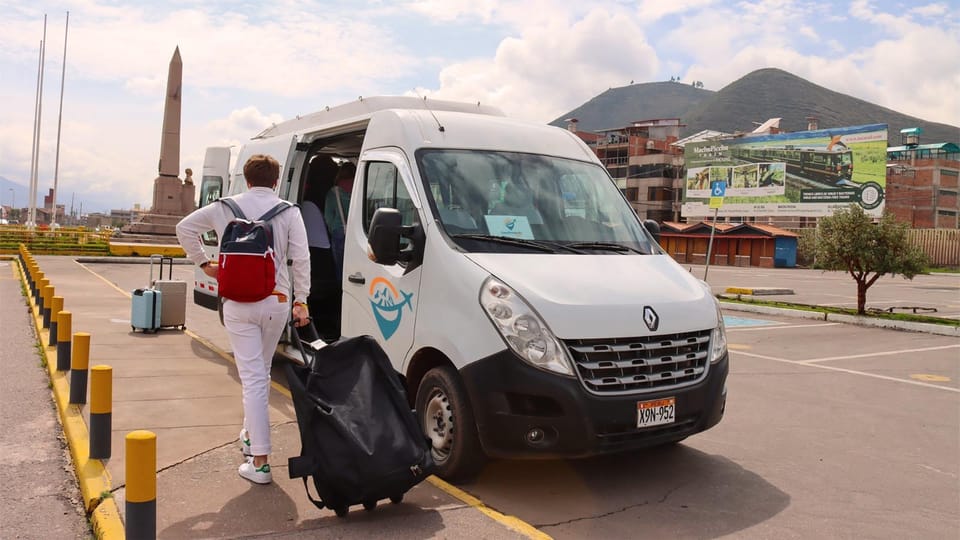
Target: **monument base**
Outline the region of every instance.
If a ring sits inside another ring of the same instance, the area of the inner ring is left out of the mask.
[[[155,214],[145,214],[140,216],[140,220],[121,227],[121,233],[154,235],[175,236],[176,232],[175,228],[177,223],[182,219],[182,216]]]

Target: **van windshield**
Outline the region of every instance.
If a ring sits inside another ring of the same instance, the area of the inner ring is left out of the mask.
[[[526,251],[564,253],[656,253],[651,239],[604,169],[596,164],[549,156],[502,151],[438,150],[429,149],[417,152],[417,162],[434,212],[446,232],[463,249],[476,252]]]

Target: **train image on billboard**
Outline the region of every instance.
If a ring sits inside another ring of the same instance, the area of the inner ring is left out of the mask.
[[[851,179],[853,172],[853,152],[841,143],[837,149],[783,147],[761,147],[735,146],[731,152],[733,158],[742,161],[755,163],[764,162],[781,162],[786,164],[787,174],[833,187],[859,187]]]

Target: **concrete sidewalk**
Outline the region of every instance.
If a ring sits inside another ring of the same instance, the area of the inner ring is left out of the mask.
[[[104,474],[121,520],[124,510],[125,482],[125,435],[134,430],[148,430],[157,434],[157,532],[159,538],[281,537],[285,538],[316,537],[320,530],[325,537],[352,538],[387,536],[394,538],[507,538],[546,537],[528,525],[488,508],[458,489],[434,477],[410,491],[401,505],[383,501],[374,513],[355,506],[346,519],[337,518],[328,510],[319,511],[306,499],[302,482],[288,479],[286,458],[299,454],[300,445],[294,410],[285,388],[275,382],[271,396],[274,484],[266,486],[253,485],[238,476],[236,469],[243,460],[236,443],[242,420],[240,382],[231,357],[215,343],[222,343],[222,334],[207,338],[200,335],[212,323],[222,332],[214,312],[188,314],[187,330],[162,330],[154,335],[131,331],[129,292],[70,257],[41,256],[35,258],[73,318],[72,331],[91,333],[90,365],[107,364],[113,368],[112,458],[104,461]],[[69,444],[83,447],[89,440],[68,434]],[[83,419],[89,426],[88,407],[81,407]],[[86,468],[77,466],[82,486]],[[41,331],[40,340],[47,343],[47,331]],[[138,269],[146,280],[146,268]],[[55,355],[55,346],[46,352]]]

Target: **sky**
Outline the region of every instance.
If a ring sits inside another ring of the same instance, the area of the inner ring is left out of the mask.
[[[960,36],[956,5],[944,1],[874,1],[766,0],[751,2],[711,0],[522,0],[397,0],[154,1],[82,0],[51,2],[0,1],[0,176],[25,186],[29,184],[39,52],[44,16],[48,15],[39,153],[39,199],[57,180],[59,204],[85,201],[84,212],[150,206],[157,170],[167,69],[176,46],[183,57],[183,98],[180,166],[200,171],[207,146],[239,145],[270,124],[370,95],[418,95],[499,106],[508,116],[547,123],[610,88],[679,77],[682,82],[702,81],[707,90],[718,90],[756,69],[776,66],[825,87],[927,120],[960,125]],[[61,82],[64,89],[58,166],[56,155]],[[69,13],[64,79],[64,24]],[[0,203],[11,204],[9,188]]]

